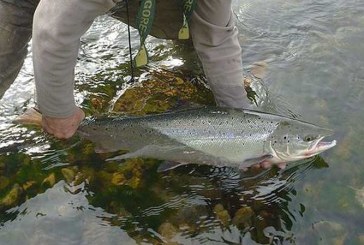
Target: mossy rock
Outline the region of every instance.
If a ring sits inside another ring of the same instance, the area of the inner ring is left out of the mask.
[[[181,106],[188,106],[197,104],[202,105],[211,105],[215,103],[212,92],[201,83],[192,83],[182,74],[164,70],[162,71],[153,71],[149,73],[144,80],[130,88],[126,89],[124,93],[115,101],[113,108],[113,112],[124,112],[124,113],[140,115],[146,114],[163,112]]]

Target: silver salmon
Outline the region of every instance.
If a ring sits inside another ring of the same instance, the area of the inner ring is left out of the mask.
[[[331,148],[336,145],[336,141],[322,141],[326,137],[332,135],[332,131],[307,122],[283,116],[250,110],[226,109],[213,107],[192,109],[143,116],[97,119],[90,119],[83,121],[78,130],[79,134],[83,137],[95,143],[95,152],[110,152],[120,150],[125,150],[129,152],[108,160],[114,160],[138,157],[151,158],[166,160],[172,163],[159,170],[164,171],[184,164],[191,163],[238,167],[244,169],[254,164],[261,163],[280,164],[311,157]]]

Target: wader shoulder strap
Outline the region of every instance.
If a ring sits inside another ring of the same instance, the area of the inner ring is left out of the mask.
[[[188,24],[190,21],[193,11],[195,8],[197,1],[198,0],[184,0],[183,3],[183,16],[184,20],[183,21],[183,25],[179,32],[178,37],[180,39],[189,39],[189,28]]]
[[[148,56],[146,48],[144,43],[152,28],[153,23],[155,15],[156,4],[156,0],[142,0],[137,16],[137,25],[140,37],[140,47],[138,53],[135,58],[135,63],[137,67],[143,66],[143,65],[147,64],[148,60]]]
[[[151,30],[155,16],[156,4],[156,0],[142,0],[138,12],[136,22],[137,20],[137,25],[140,37],[140,47],[138,52],[135,58],[135,63],[136,67],[139,67],[148,64],[148,55],[147,51],[145,47],[145,41]],[[188,24],[191,18],[194,9],[196,5],[197,0],[181,0],[183,4],[183,24],[178,34],[178,39],[189,39],[189,28]]]

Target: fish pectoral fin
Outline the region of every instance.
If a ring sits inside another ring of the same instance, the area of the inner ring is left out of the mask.
[[[106,161],[114,161],[127,159],[131,158],[135,158],[140,157],[139,151],[134,151],[136,152],[131,152],[120,155],[110,158],[106,159]]]
[[[244,169],[254,164],[258,164],[263,162],[273,157],[272,155],[268,154],[266,155],[264,155],[260,157],[247,159],[240,165],[240,169]]]
[[[112,158],[106,159],[106,161],[119,160],[127,159],[129,158],[148,157],[153,157],[153,153],[159,149],[159,147],[157,146],[149,145],[140,149],[126,153]]]
[[[176,168],[180,166],[188,164],[189,163],[182,162],[168,161],[164,161],[164,162],[160,164],[157,170],[157,172],[163,172],[171,170]]]
[[[100,145],[96,145],[94,148],[95,153],[108,153],[113,151],[111,150],[110,150]]]

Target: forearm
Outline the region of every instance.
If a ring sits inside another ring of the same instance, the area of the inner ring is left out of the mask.
[[[42,0],[38,6],[34,16],[33,29],[33,40],[32,38],[34,71],[37,94],[37,103],[40,110],[44,116],[60,118],[64,118],[73,114],[77,108],[75,104],[73,91],[74,89],[74,69],[78,53],[80,41],[80,37],[86,32],[96,17],[104,13],[115,5],[114,0]]]
[[[246,95],[243,83],[241,48],[238,39],[238,32],[234,22],[233,14],[231,8],[231,0],[220,0],[216,1],[206,0],[199,0],[191,21],[191,32],[195,49],[201,61],[210,86],[214,94],[217,104],[220,106],[240,108],[249,106],[249,101]]]
[[[0,99],[13,82],[22,66],[27,52],[27,45],[30,39],[33,15],[36,7],[36,3],[20,0],[0,0]]]

